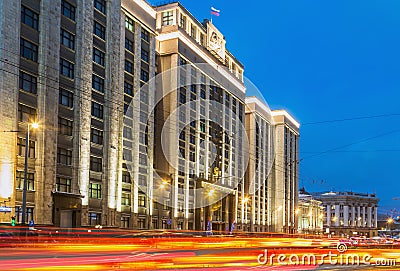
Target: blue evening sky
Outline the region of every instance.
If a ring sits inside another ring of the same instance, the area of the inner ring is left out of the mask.
[[[300,184],[310,191],[334,190],[376,193],[380,199],[381,211],[385,213],[400,206],[400,202],[391,199],[400,196],[400,159],[400,15],[400,0],[350,0],[321,1],[299,0],[260,1],[216,0],[193,1],[181,0],[182,4],[200,21],[210,17],[210,5],[221,10],[221,17],[213,17],[214,23],[226,37],[227,47],[245,66],[245,74],[261,91],[272,109],[285,108],[301,122],[301,143]],[[351,121],[306,124],[314,122],[353,118]],[[355,118],[391,114],[398,115],[353,120]]]

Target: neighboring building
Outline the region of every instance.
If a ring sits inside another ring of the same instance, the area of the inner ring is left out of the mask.
[[[298,225],[297,232],[303,234],[323,234],[324,208],[321,201],[315,200],[313,196],[306,192],[304,188],[300,190],[298,204],[298,208],[296,211],[298,221]]]
[[[246,97],[246,117],[245,121],[246,131],[249,142],[249,163],[247,168],[245,177],[246,189],[245,207],[249,206],[248,211],[244,213],[242,221],[237,221],[242,223],[244,228],[251,231],[271,231],[274,219],[273,217],[273,211],[276,207],[274,203],[275,195],[273,192],[273,174],[271,174],[275,156],[274,147],[274,135],[275,137],[274,124],[270,109],[266,104],[256,97]]]
[[[277,232],[295,233],[297,225],[296,217],[296,213],[298,198],[298,181],[299,175],[298,171],[299,163],[299,131],[300,125],[289,113],[284,110],[272,111],[272,114],[275,126],[275,143],[274,147],[275,151],[275,160],[273,173],[274,183],[273,189],[274,197],[274,209],[272,209],[274,221],[276,219],[273,230]]]
[[[325,233],[340,236],[352,236],[361,235],[369,237],[377,235],[377,221],[378,217],[377,215],[379,199],[373,194],[349,192],[334,192],[325,192],[313,193],[314,198],[321,201],[325,209],[324,220],[324,225]]]
[[[171,209],[161,213],[158,222],[172,221],[172,228],[228,231],[236,220],[241,218],[244,208],[239,202],[244,202],[244,184],[243,180],[245,164],[243,152],[243,138],[245,133],[243,125],[245,112],[245,87],[243,81],[243,65],[239,62],[226,50],[224,37],[208,19],[201,23],[195,18],[179,3],[172,3],[156,7],[157,15],[157,51],[159,55],[158,64],[161,79],[156,91],[155,130],[155,148],[154,163],[156,172],[171,185],[172,189],[165,194],[164,205],[171,205]],[[215,202],[212,201],[217,191],[227,193],[223,198]],[[203,208],[200,199],[213,203]],[[168,142],[168,146],[162,146],[162,138]],[[168,119],[172,122],[169,126],[164,125]],[[171,68],[174,72],[165,74]],[[180,110],[177,114],[173,114],[177,108]]]
[[[122,167],[122,133],[127,131],[133,123],[123,123],[124,103],[128,103],[139,87],[155,74],[155,11],[143,0],[103,0],[87,1],[65,0],[21,0],[2,4],[0,28],[2,32],[0,58],[8,61],[1,62],[0,81],[1,115],[0,131],[4,131],[0,140],[1,168],[0,198],[9,199],[8,205],[15,207],[16,220],[21,222],[21,214],[26,124],[38,121],[39,129],[31,129],[31,136],[28,175],[27,210],[28,220],[34,219],[36,224],[51,224],[68,227],[102,224],[109,226],[133,227],[137,221],[132,215],[138,213],[138,205],[142,200]],[[141,147],[153,147],[150,134],[145,143],[136,144],[131,157],[137,162]],[[151,180],[150,165],[140,165],[138,171],[142,170],[144,179]],[[152,102],[151,93],[143,103],[144,107]],[[2,221],[8,221],[7,216],[0,216]]]

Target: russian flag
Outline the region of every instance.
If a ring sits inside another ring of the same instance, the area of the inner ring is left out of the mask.
[[[220,10],[217,9],[213,7],[211,7],[211,14],[216,16],[220,16]]]

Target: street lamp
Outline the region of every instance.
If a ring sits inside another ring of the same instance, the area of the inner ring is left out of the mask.
[[[391,226],[390,225],[394,222],[393,218],[389,217],[387,220],[387,230],[391,231],[389,230],[391,230]]]
[[[24,225],[26,224],[26,220],[27,196],[27,179],[28,165],[29,151],[30,143],[29,145],[30,132],[30,128],[36,129],[40,126],[36,122],[32,124],[28,123],[26,134],[25,145],[25,152],[24,171],[23,194],[22,201],[22,219],[21,223]]]

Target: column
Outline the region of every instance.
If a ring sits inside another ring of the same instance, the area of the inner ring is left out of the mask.
[[[344,225],[345,227],[349,226],[348,224],[349,216],[348,218],[349,210],[349,206],[345,205],[344,208],[343,213],[344,211]]]
[[[367,209],[367,227],[369,227],[369,229],[372,225],[372,207],[368,206]]]
[[[364,205],[362,208],[362,220],[361,218],[362,223],[362,227],[365,227],[365,219],[366,209]]]
[[[353,227],[357,226],[357,219],[355,206],[352,206],[352,225]]]
[[[339,207],[339,205],[335,205],[335,218],[336,216],[335,226],[337,226],[337,228],[340,224],[340,217],[339,210],[340,212]]]
[[[359,205],[357,208],[357,226],[360,227],[361,227],[361,218],[360,220],[361,214],[361,208]]]
[[[376,229],[378,225],[377,224],[377,216],[378,218],[377,210],[377,206],[375,206],[374,209],[374,226]]]
[[[326,226],[329,227],[330,227],[331,219],[331,205],[328,205],[326,206],[327,210],[327,215],[326,220],[327,218]]]

